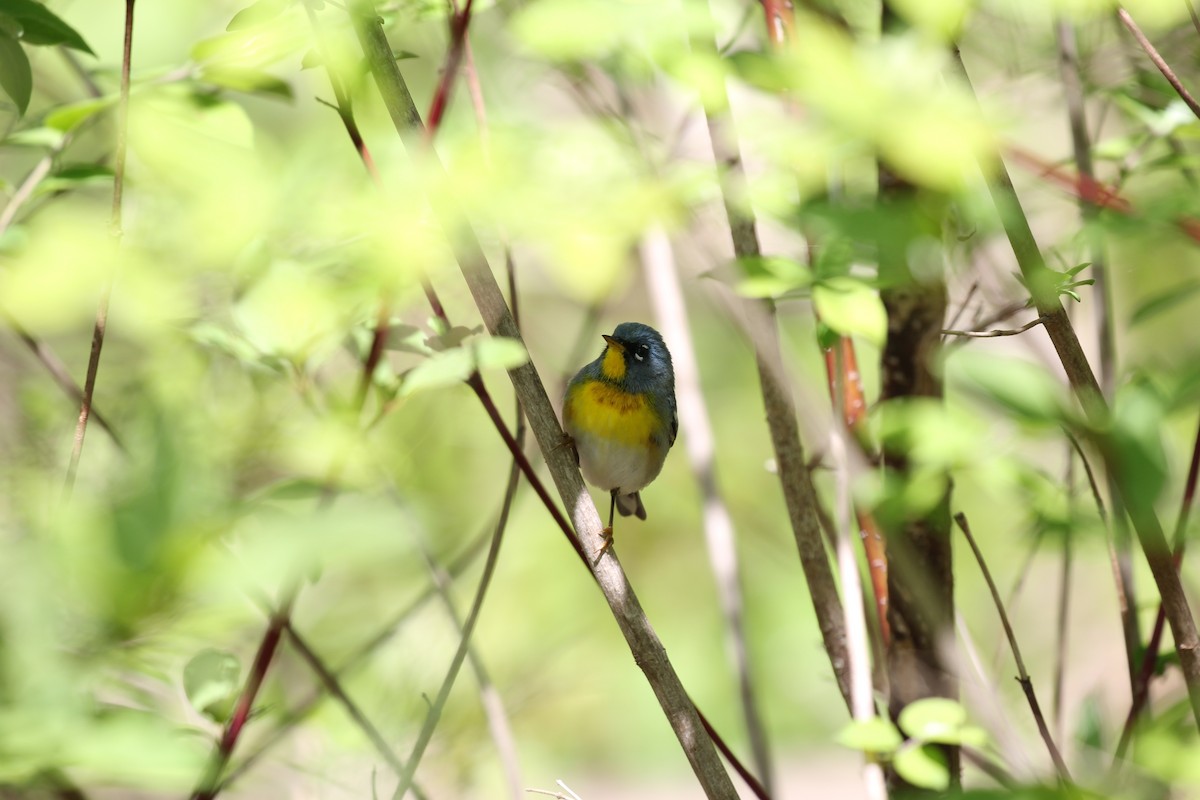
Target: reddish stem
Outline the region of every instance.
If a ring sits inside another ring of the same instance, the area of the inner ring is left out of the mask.
[[[1111,210],[1126,216],[1132,216],[1136,211],[1132,204],[1115,190],[1085,175],[1073,174],[1063,168],[1050,164],[1039,157],[1015,146],[1008,146],[1005,152],[1015,163],[1035,173],[1040,177],[1060,187],[1076,198],[1096,207]],[[1182,232],[1194,241],[1200,242],[1200,220],[1187,217],[1178,217],[1175,222]]]
[[[263,682],[278,648],[283,631],[287,625],[296,591],[294,587],[289,589],[285,599],[271,617],[269,625],[261,641],[245,685],[239,697],[233,714],[226,724],[220,740],[203,777],[191,795],[191,800],[213,800],[219,792],[221,775],[229,761],[252,710]]]
[[[471,17],[473,0],[466,0],[461,12],[454,12],[451,17],[450,30],[450,41],[447,51],[445,64],[436,90],[427,114],[425,137],[427,143],[431,142],[439,129],[445,110],[448,105],[454,82],[462,62],[465,49],[466,35]]]

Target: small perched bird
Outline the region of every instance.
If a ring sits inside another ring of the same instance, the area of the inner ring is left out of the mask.
[[[563,403],[563,427],[574,443],[581,471],[588,482],[611,493],[609,525],[604,534],[611,538],[614,506],[624,516],[635,515],[644,521],[647,512],[638,493],[660,473],[668,451],[676,439],[678,423],[671,356],[660,334],[649,326],[634,322],[618,324],[612,335],[604,335],[605,347],[597,359],[581,368],[568,384]]]

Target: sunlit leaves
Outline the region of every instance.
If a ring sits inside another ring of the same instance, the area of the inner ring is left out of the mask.
[[[860,335],[878,346],[883,344],[887,331],[887,313],[877,292],[863,282],[847,277],[837,277],[816,284],[813,288],[813,303],[823,322],[836,331],[845,335]]]
[[[869,144],[894,170],[915,183],[944,190],[962,189],[977,173],[981,163],[987,165],[996,143],[969,94],[953,77],[953,69],[942,47],[913,36],[889,36],[874,45],[854,44],[845,33],[805,17],[804,48],[734,61],[743,79],[775,94],[784,86],[800,105],[819,115],[818,119],[838,132],[842,140]]]
[[[954,41],[961,31],[966,20],[976,4],[974,0],[892,0],[891,5],[899,15],[912,25],[943,41]]]
[[[541,130],[526,126],[494,130],[490,160],[471,144],[455,151],[449,185],[430,186],[433,192],[450,194],[463,206],[473,224],[494,224],[527,243],[559,287],[572,298],[587,303],[611,293],[626,278],[629,252],[651,222],[670,223],[679,211],[669,186],[658,180],[630,147],[594,128],[561,122]]]
[[[891,721],[878,717],[871,717],[864,720],[855,720],[848,724],[837,736],[837,742],[845,747],[869,753],[893,753],[903,742],[903,737]]]
[[[218,722],[225,722],[232,708],[232,703],[240,687],[240,665],[234,654],[209,648],[194,655],[184,667],[182,678],[185,693],[194,708]]]
[[[741,258],[737,263],[742,275],[737,284],[738,293],[748,297],[763,298],[771,297],[776,298],[812,284],[812,277],[809,271],[802,265],[794,260],[778,257]]]
[[[512,339],[488,337],[467,342],[462,345],[436,353],[406,374],[400,392],[405,395],[419,391],[453,385],[461,382],[478,369],[511,369],[528,362],[528,354],[520,343]]]
[[[902,710],[898,720],[899,728],[888,720],[876,717],[852,722],[838,734],[838,742],[844,746],[890,760],[897,773],[906,781],[914,786],[932,789],[946,789],[950,782],[950,774],[943,754],[935,744],[985,746],[988,738],[982,729],[968,724],[966,709],[958,702],[946,698],[930,697],[910,703]],[[910,738],[905,739],[901,732]]]
[[[899,727],[912,738],[924,742],[982,747],[987,741],[986,733],[980,728],[969,725],[967,711],[959,702],[945,698],[929,697],[908,704],[901,712],[898,719]]]
[[[692,3],[669,4],[629,0],[539,0],[524,7],[514,21],[513,32],[530,51],[548,59],[572,61],[615,57],[619,63],[631,63],[630,58],[672,59],[686,51],[687,32],[711,39],[713,32],[705,14]]]

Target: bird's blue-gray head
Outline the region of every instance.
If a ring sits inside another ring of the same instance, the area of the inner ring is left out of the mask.
[[[603,376],[612,380],[623,381],[628,389],[635,392],[646,391],[652,389],[674,391],[674,378],[671,357],[662,337],[656,330],[644,324],[635,322],[625,322],[618,325],[611,336],[604,336],[607,346],[601,358],[601,369]]]

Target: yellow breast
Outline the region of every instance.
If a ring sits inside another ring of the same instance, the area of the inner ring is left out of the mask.
[[[568,427],[589,435],[628,444],[653,444],[661,426],[660,420],[645,396],[627,392],[604,381],[593,381],[574,388],[568,396],[564,411],[565,421]]]

